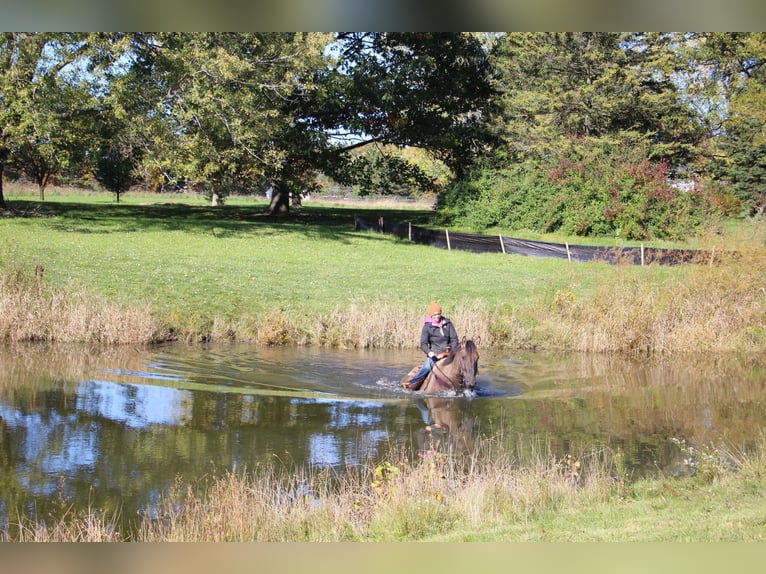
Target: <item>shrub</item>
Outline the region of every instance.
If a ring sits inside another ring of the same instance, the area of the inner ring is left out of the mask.
[[[713,202],[701,193],[691,193],[672,187],[668,165],[664,161],[649,159],[649,148],[638,139],[627,138],[619,142],[584,141],[575,143],[566,151],[546,161],[531,159],[499,169],[495,166],[479,166],[467,180],[454,184],[437,205],[443,220],[478,230],[493,226],[586,236],[611,236],[634,240],[657,239],[683,239],[702,226]]]

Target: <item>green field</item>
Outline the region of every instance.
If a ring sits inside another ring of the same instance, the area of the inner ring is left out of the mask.
[[[4,250],[18,260],[44,265],[47,279],[59,286],[71,281],[94,291],[126,300],[144,302],[158,309],[226,316],[258,315],[275,309],[311,314],[327,313],[350,303],[427,308],[428,300],[438,298],[448,310],[468,301],[481,301],[491,306],[523,304],[532,294],[567,286],[567,266],[561,261],[516,258],[499,254],[478,255],[406,243],[388,235],[354,231],[354,214],[374,222],[380,209],[307,206],[285,222],[263,216],[264,205],[229,205],[216,209],[200,205],[172,204],[139,205],[60,202],[47,201],[42,207],[25,201],[12,204],[23,210],[41,209],[54,216],[4,220]],[[428,212],[384,210],[385,219],[425,221]],[[589,273],[576,273],[591,284],[599,273],[590,266]]]
[[[761,272],[752,264],[752,257],[763,257],[762,224],[743,224],[679,247],[747,250],[749,260],[714,269],[691,265],[671,267],[570,263],[565,260],[452,251],[419,245],[384,234],[354,230],[355,215],[373,223],[381,214],[387,220],[427,226],[433,212],[425,207],[379,203],[309,203],[285,220],[267,217],[265,201],[235,198],[223,207],[207,207],[199,197],[126,194],[118,205],[110,194],[53,192],[42,202],[29,195],[8,193],[11,217],[0,218],[0,242],[4,266],[28,271],[42,267],[45,289],[76,294],[81,301],[104,301],[150,313],[157,341],[170,335],[191,340],[224,337],[273,343],[325,344],[362,347],[415,345],[419,323],[431,299],[438,299],[463,336],[481,337],[485,345],[513,347],[556,347],[601,350],[668,350],[669,341],[655,343],[651,328],[670,337],[683,320],[685,330],[696,326],[705,331],[730,323],[719,338],[694,342],[719,345],[724,335],[730,342],[728,350],[763,345],[763,304],[756,299]],[[699,311],[663,316],[673,309],[675,296]],[[543,238],[583,244],[582,238]],[[718,300],[709,297],[728,298],[730,310]],[[729,313],[735,308],[738,319],[732,323]]]

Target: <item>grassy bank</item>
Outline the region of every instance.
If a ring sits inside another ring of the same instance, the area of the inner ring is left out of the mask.
[[[45,202],[9,193],[12,217],[0,218],[0,247],[4,255],[0,268],[0,341],[44,340],[119,343],[148,343],[170,339],[251,341],[258,344],[297,344],[368,348],[415,346],[428,300],[438,299],[463,335],[481,339],[482,345],[500,348],[555,348],[590,351],[653,352],[766,351],[766,254],[763,225],[744,222],[697,240],[693,247],[740,252],[739,259],[725,259],[720,265],[650,266],[611,266],[600,263],[569,263],[565,260],[447,251],[413,244],[385,235],[354,230],[354,214],[374,222],[380,214],[390,220],[427,224],[430,212],[417,206],[308,204],[287,221],[264,216],[265,203],[238,200],[215,210],[195,201],[157,202],[157,196],[128,196],[118,205],[106,194],[75,195],[51,192]]]
[[[113,518],[96,512],[69,513],[51,523],[23,517],[2,535],[5,540],[24,541],[287,541],[291,542],[406,541],[698,541],[762,541],[766,535],[762,521],[766,508],[766,457],[763,449],[747,453],[712,448],[689,453],[694,474],[680,478],[666,477],[629,483],[620,475],[619,453],[586,453],[559,459],[541,454],[536,463],[522,466],[493,449],[493,440],[485,438],[478,451],[461,457],[438,451],[427,451],[413,461],[397,452],[378,465],[352,469],[341,477],[321,470],[292,474],[271,470],[231,473],[203,482],[179,481],[160,503],[157,518],[144,517],[132,535],[116,531]]]

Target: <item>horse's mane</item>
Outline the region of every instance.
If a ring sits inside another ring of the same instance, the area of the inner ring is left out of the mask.
[[[465,347],[465,351],[468,358],[471,362],[478,360],[478,350],[474,341],[469,339],[459,343],[456,348],[451,350],[449,355],[445,359],[443,363],[445,366],[451,364],[463,346]]]
[[[473,362],[478,360],[478,349],[476,345],[473,340],[467,340],[465,343],[466,352],[469,358]]]

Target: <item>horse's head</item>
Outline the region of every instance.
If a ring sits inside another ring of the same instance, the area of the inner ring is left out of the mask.
[[[456,392],[469,396],[473,396],[476,383],[476,377],[478,373],[478,365],[479,355],[477,347],[473,340],[464,340],[455,351],[455,358],[457,361],[460,378],[460,388],[455,389]]]

